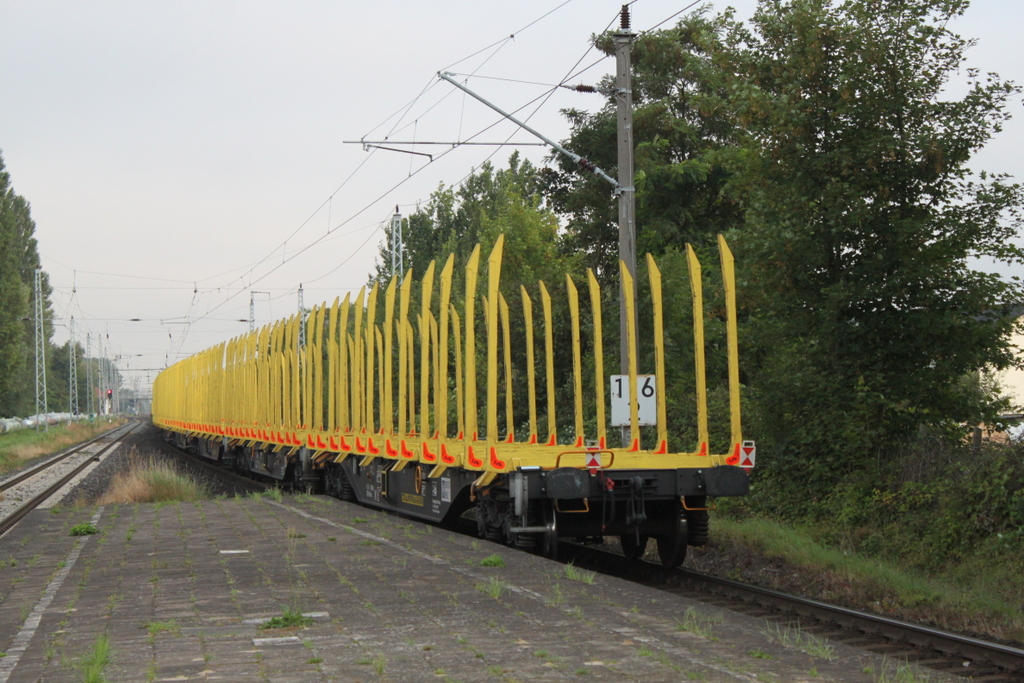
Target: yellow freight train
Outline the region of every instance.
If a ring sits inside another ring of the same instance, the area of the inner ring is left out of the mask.
[[[681,564],[688,545],[701,545],[708,540],[707,497],[746,495],[754,448],[742,438],[733,258],[723,238],[719,240],[725,294],[731,446],[724,454],[710,453],[704,360],[703,311],[700,265],[692,248],[687,251],[694,308],[697,438],[693,452],[669,452],[666,423],[664,334],[660,271],[648,254],[655,373],[638,376],[634,283],[624,266],[620,268],[628,323],[628,373],[610,381],[603,368],[601,291],[593,272],[587,272],[593,398],[584,400],[580,294],[571,276],[565,277],[572,338],[573,432],[568,436],[557,434],[552,300],[544,283],[538,283],[540,311],[526,287],[520,288],[524,332],[526,396],[514,397],[512,346],[509,304],[499,289],[504,239],[499,237],[486,263],[486,294],[478,299],[479,245],[465,265],[461,312],[452,302],[454,258],[450,256],[438,275],[432,262],[417,284],[411,275],[310,310],[209,348],[162,371],[154,383],[153,422],[180,447],[246,472],[435,522],[449,521],[474,509],[480,535],[555,556],[559,537],[595,539],[618,535],[627,555],[639,557],[652,536],[665,566]],[[609,397],[617,388],[627,417],[627,439],[609,438]],[[654,387],[655,428],[646,444],[641,439],[640,405]],[[514,424],[515,400],[526,400],[529,423]],[[538,434],[538,402],[546,407],[546,434]],[[538,401],[538,384],[547,390],[544,402]]]

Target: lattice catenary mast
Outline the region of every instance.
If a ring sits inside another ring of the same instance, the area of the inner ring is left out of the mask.
[[[36,399],[36,429],[39,430],[40,417],[48,413],[45,358],[45,331],[43,319],[44,313],[42,290],[42,273],[41,268],[37,267],[34,280],[35,290],[35,351]],[[48,432],[48,422],[44,426]]]
[[[70,322],[70,333],[68,345],[69,351],[69,412],[73,416],[79,413],[77,368],[74,319],[72,315]]]

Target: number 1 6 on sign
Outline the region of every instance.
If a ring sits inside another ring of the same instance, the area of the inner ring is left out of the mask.
[[[611,425],[618,427],[630,425],[629,387],[629,375],[610,375],[611,412]],[[656,379],[655,375],[637,375],[638,424],[642,426],[657,424]]]

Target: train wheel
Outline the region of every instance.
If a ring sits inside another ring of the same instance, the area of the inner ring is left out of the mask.
[[[641,558],[644,554],[648,543],[649,537],[644,535],[640,535],[634,531],[633,533],[628,533],[620,536],[620,541],[624,556],[629,559],[633,560]]]
[[[548,529],[540,534],[540,549],[541,553],[545,558],[552,559],[556,559],[558,552],[558,543],[557,522],[555,513],[553,503],[547,501],[543,504],[544,526]]]
[[[682,564],[686,557],[688,537],[686,520],[681,509],[675,513],[675,528],[669,533],[657,537],[658,554],[662,564],[667,568],[673,568]]]

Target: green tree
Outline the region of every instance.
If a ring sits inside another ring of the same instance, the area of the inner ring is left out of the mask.
[[[756,348],[753,382],[758,435],[772,451],[774,490],[786,492],[810,478],[821,483],[863,466],[924,425],[947,427],[993,419],[1003,404],[994,397],[966,389],[965,376],[988,367],[1004,368],[1013,362],[1008,336],[1016,324],[1009,305],[1021,299],[1016,282],[972,268],[973,257],[1020,263],[1021,251],[1012,243],[1021,225],[1022,189],[1005,177],[972,172],[968,162],[1009,116],[1005,105],[1021,89],[995,75],[969,71],[968,93],[956,100],[944,90],[962,64],[970,43],[947,27],[968,5],[962,0],[847,0],[761,0],[748,46],[736,52],[733,106],[746,135],[731,188],[746,208],[746,220],[738,239],[747,275],[744,299],[751,311],[747,332],[748,346]]]
[[[971,44],[947,27],[968,6],[964,0],[763,0],[749,26],[702,11],[681,20],[677,27],[640,36],[634,47],[634,77],[638,251],[664,255],[668,307],[683,313],[667,341],[671,354],[670,429],[685,435],[691,381],[685,331],[688,291],[677,252],[686,241],[698,248],[709,284],[718,280],[710,243],[714,233],[725,232],[738,256],[747,432],[761,441],[770,489],[784,495],[814,481],[818,490],[914,437],[921,426],[948,430],[994,418],[1005,403],[965,378],[1013,363],[1009,338],[1021,292],[1016,282],[972,267],[976,258],[1020,263],[1021,253],[1013,242],[1021,222],[1022,189],[1006,177],[971,171],[969,158],[999,130],[1017,86],[970,70],[967,94],[955,99],[945,92]],[[616,243],[614,202],[607,188],[558,161],[562,169],[545,173],[545,192],[568,225],[565,244],[611,276]],[[567,111],[573,134],[564,144],[611,172],[615,168],[614,117],[611,80],[600,86],[609,101],[597,114]],[[708,301],[709,346],[716,346],[717,301]],[[611,52],[609,36],[597,36],[597,47]]]
[[[33,340],[32,301],[35,271],[39,266],[39,258],[34,234],[35,228],[28,202],[14,191],[3,162],[0,156],[0,415],[26,415],[34,412],[34,389]],[[48,301],[50,289],[44,274],[44,293]]]
[[[632,48],[637,222],[637,253],[658,255],[691,243],[698,247],[713,245],[716,234],[735,226],[742,218],[741,205],[723,191],[730,176],[726,163],[739,135],[729,99],[729,73],[722,65],[744,35],[729,13],[717,15],[701,10],[684,18],[676,27],[639,35]],[[566,247],[584,258],[609,285],[617,282],[618,203],[606,181],[589,174],[581,174],[574,164],[560,156],[555,159],[559,169],[545,169],[543,186],[553,208],[566,219]],[[564,112],[573,129],[564,146],[589,159],[614,176],[617,168],[617,136],[615,87],[613,78],[607,76],[598,87],[607,102],[594,114],[571,109]],[[615,54],[610,33],[594,37],[596,46],[608,55]]]
[[[406,274],[411,269],[417,282],[432,260],[440,270],[450,253],[456,255],[451,299],[461,314],[465,288],[464,267],[474,247],[480,244],[481,256],[478,296],[484,294],[487,274],[486,259],[499,235],[504,235],[505,243],[501,277],[501,291],[509,306],[514,390],[516,396],[526,396],[525,323],[522,312],[520,285],[525,285],[534,301],[535,325],[541,326],[538,280],[544,281],[556,305],[564,308],[565,273],[578,272],[578,259],[560,248],[557,216],[543,203],[537,169],[514,152],[506,168],[496,169],[488,163],[470,175],[457,187],[440,187],[425,205],[406,219],[404,229]],[[559,318],[555,323],[556,364],[559,369],[556,383],[560,392],[571,379],[571,330],[567,319]],[[390,225],[381,246],[377,270],[371,279],[385,285],[390,279]],[[528,408],[523,400],[516,405],[516,424],[525,423]],[[476,307],[477,335],[483,334],[485,327],[482,305]],[[558,417],[561,431],[572,421],[572,413],[564,410]],[[418,286],[409,312],[413,320],[420,307]],[[484,371],[484,344],[477,346],[479,373]],[[539,411],[543,414],[546,396],[541,392]],[[538,363],[543,363],[542,349],[537,345]],[[482,373],[477,386],[485,386]],[[538,381],[543,386],[542,369]]]

